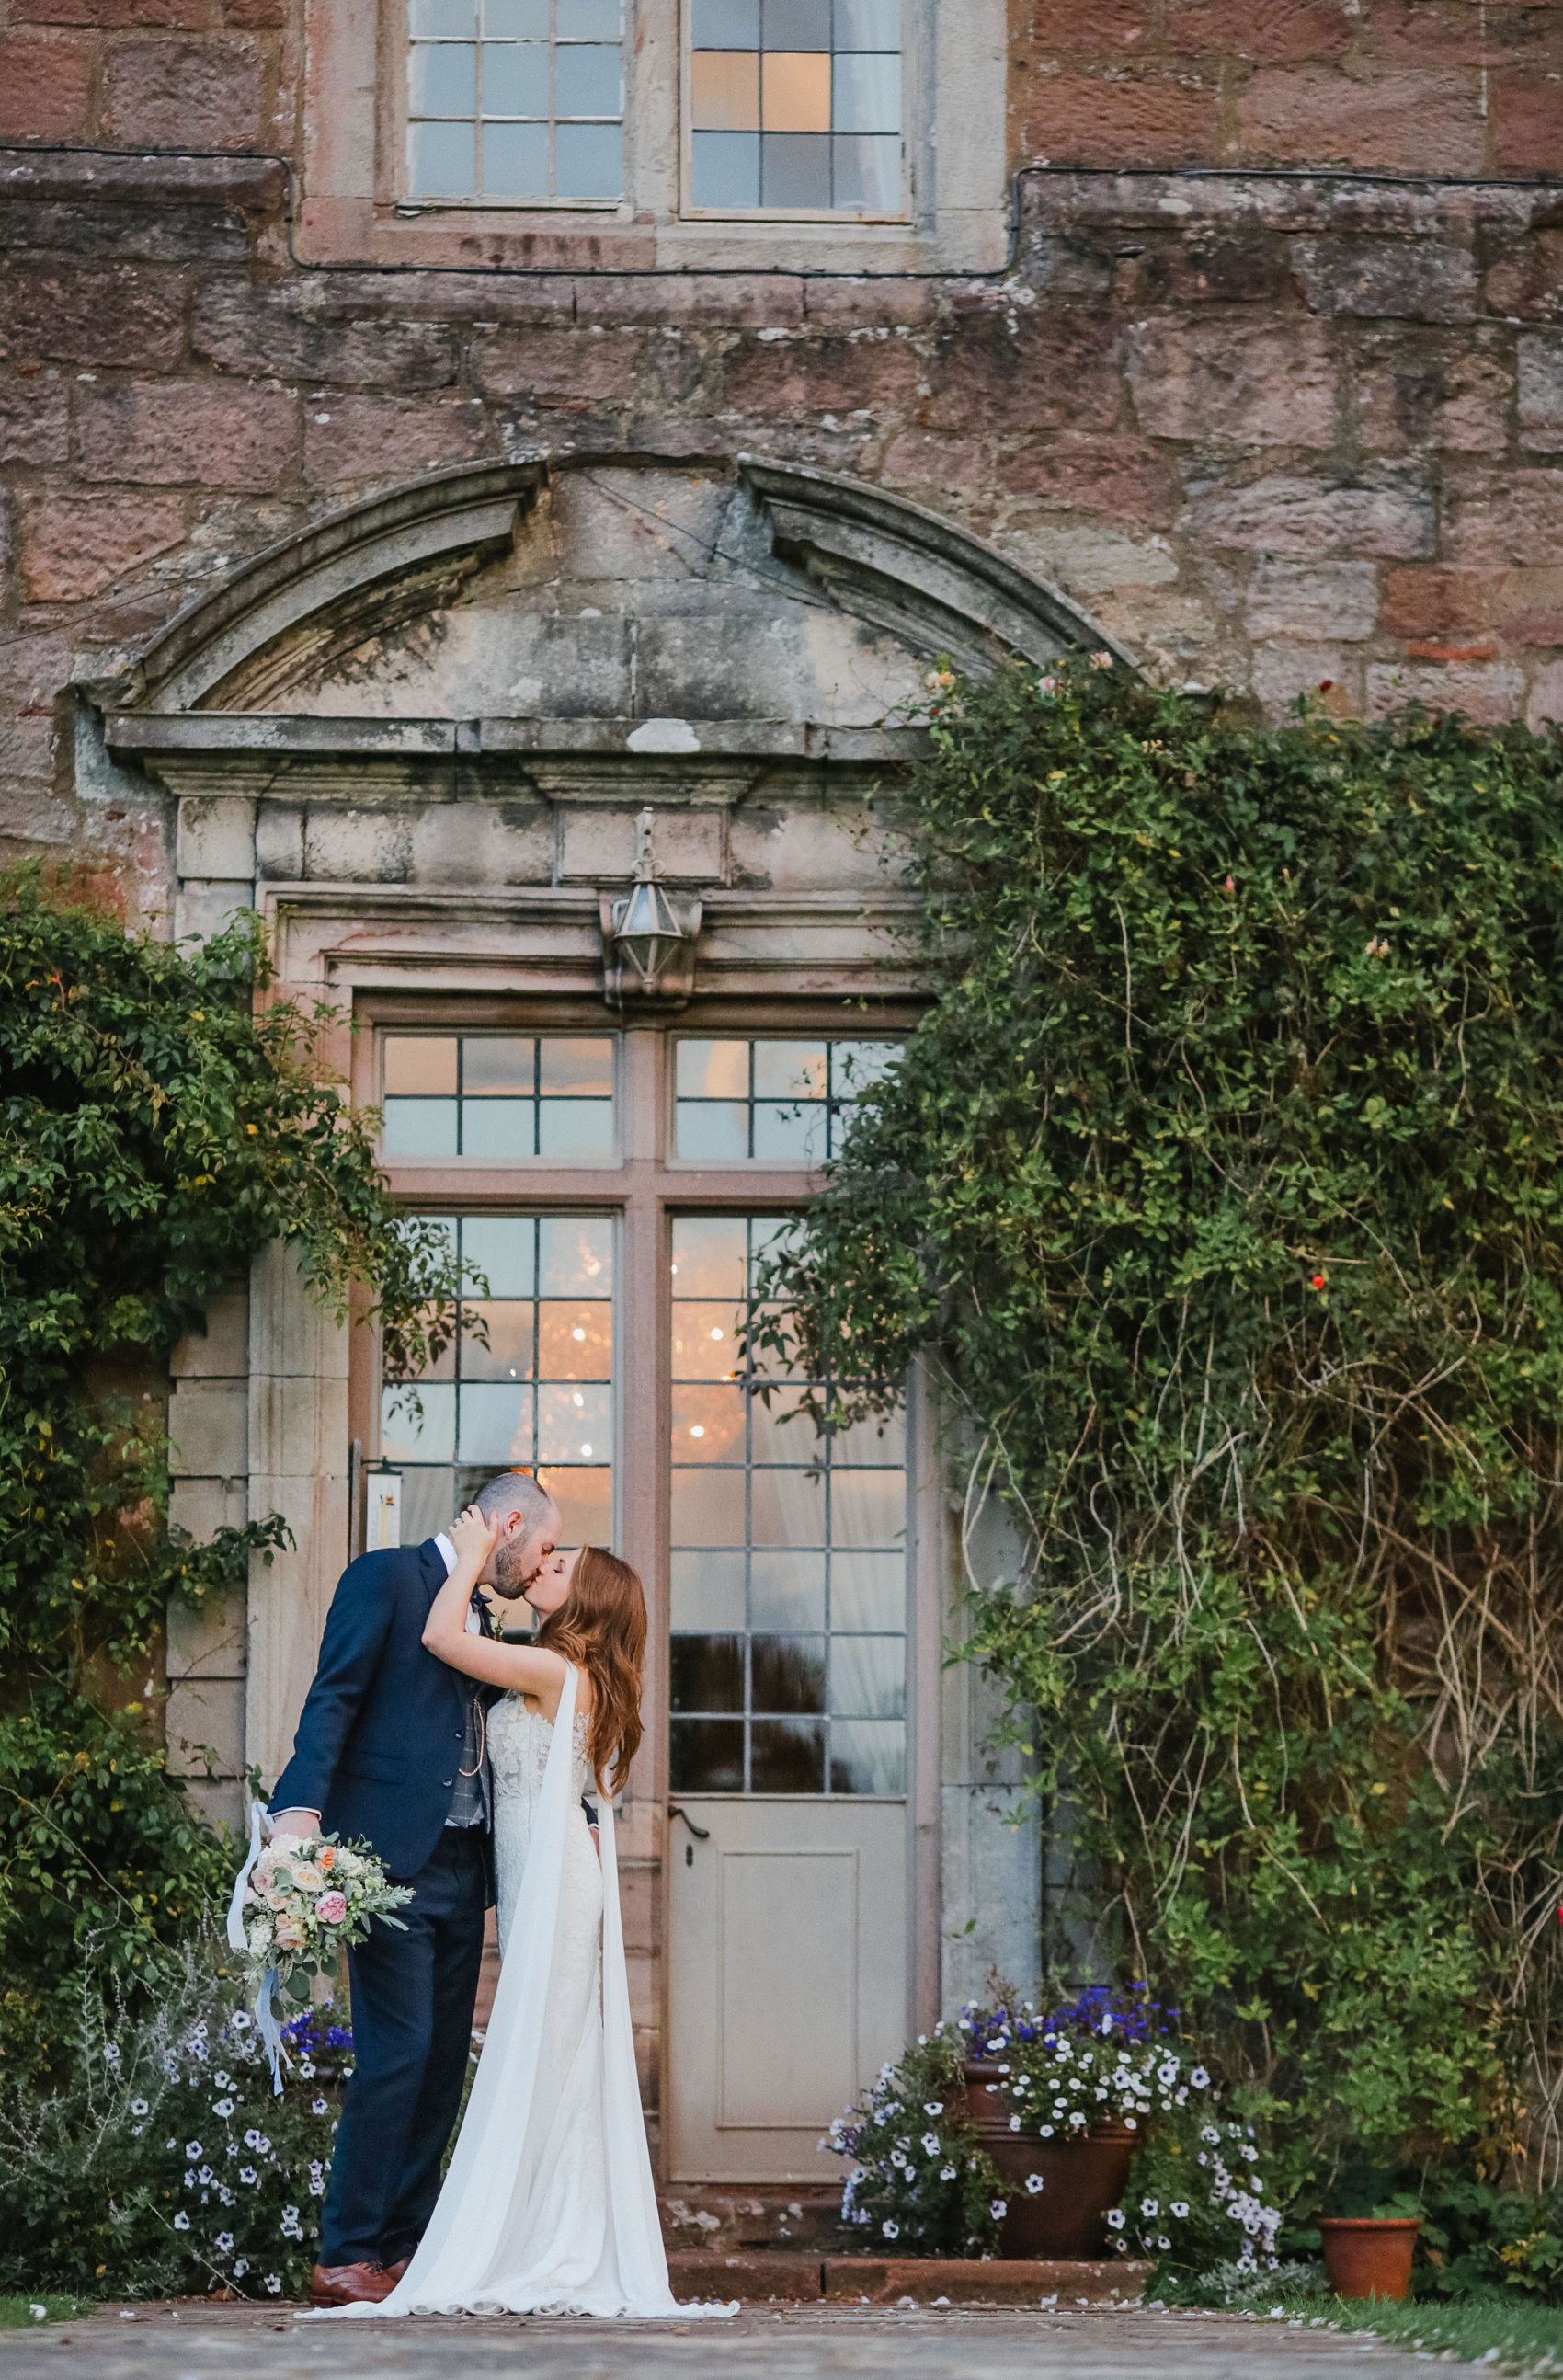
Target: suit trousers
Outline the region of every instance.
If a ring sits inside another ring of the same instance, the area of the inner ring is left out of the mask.
[[[490,1854],[485,1828],[444,1828],[433,1855],[410,1882],[415,1897],[396,1912],[406,1932],[375,1919],[367,1938],[348,1953],[355,2070],[346,2090],[322,2214],[321,2265],[394,2264],[414,2251],[440,2192],[442,2159],[459,2107],[466,2073],[489,1894]]]

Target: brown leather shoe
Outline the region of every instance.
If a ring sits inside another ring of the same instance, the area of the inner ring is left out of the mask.
[[[391,2294],[398,2276],[367,2261],[349,2265],[328,2267],[317,2265],[313,2271],[310,2285],[311,2302],[320,2306],[346,2305],[361,2302],[379,2303]]]
[[[406,2274],[412,2260],[410,2254],[382,2268],[387,2278],[394,2285],[398,2284]]]

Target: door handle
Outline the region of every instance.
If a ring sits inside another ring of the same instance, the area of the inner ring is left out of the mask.
[[[668,1807],[668,1819],[682,1819],[691,1834],[697,1840],[704,1841],[709,1839],[709,1829],[697,1826],[681,1805],[670,1803]]]

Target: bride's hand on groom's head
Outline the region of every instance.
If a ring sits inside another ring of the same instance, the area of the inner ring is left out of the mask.
[[[474,1506],[465,1509],[450,1527],[448,1535],[459,1560],[477,1557],[480,1568],[498,1542],[500,1532],[499,1523],[491,1523]]]

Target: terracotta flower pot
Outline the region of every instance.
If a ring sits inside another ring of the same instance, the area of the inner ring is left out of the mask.
[[[1379,2298],[1404,2301],[1410,2295],[1412,2257],[1421,2217],[1321,2217],[1319,2225],[1327,2279],[1334,2294],[1346,2299]]]
[[[1100,2122],[1081,2137],[1043,2141],[1033,2131],[1016,2133],[1009,2130],[1010,2104],[1002,2091],[988,2092],[987,2085],[1000,2081],[998,2062],[970,2059],[963,2066],[967,2102],[980,2147],[991,2157],[1002,2179],[1007,2209],[1000,2234],[1000,2254],[1007,2259],[1100,2257],[1109,2248],[1106,2212],[1121,2199],[1137,2135],[1116,2121]],[[1033,2196],[1025,2191],[1026,2179],[1036,2173],[1042,2177],[1044,2188]]]

